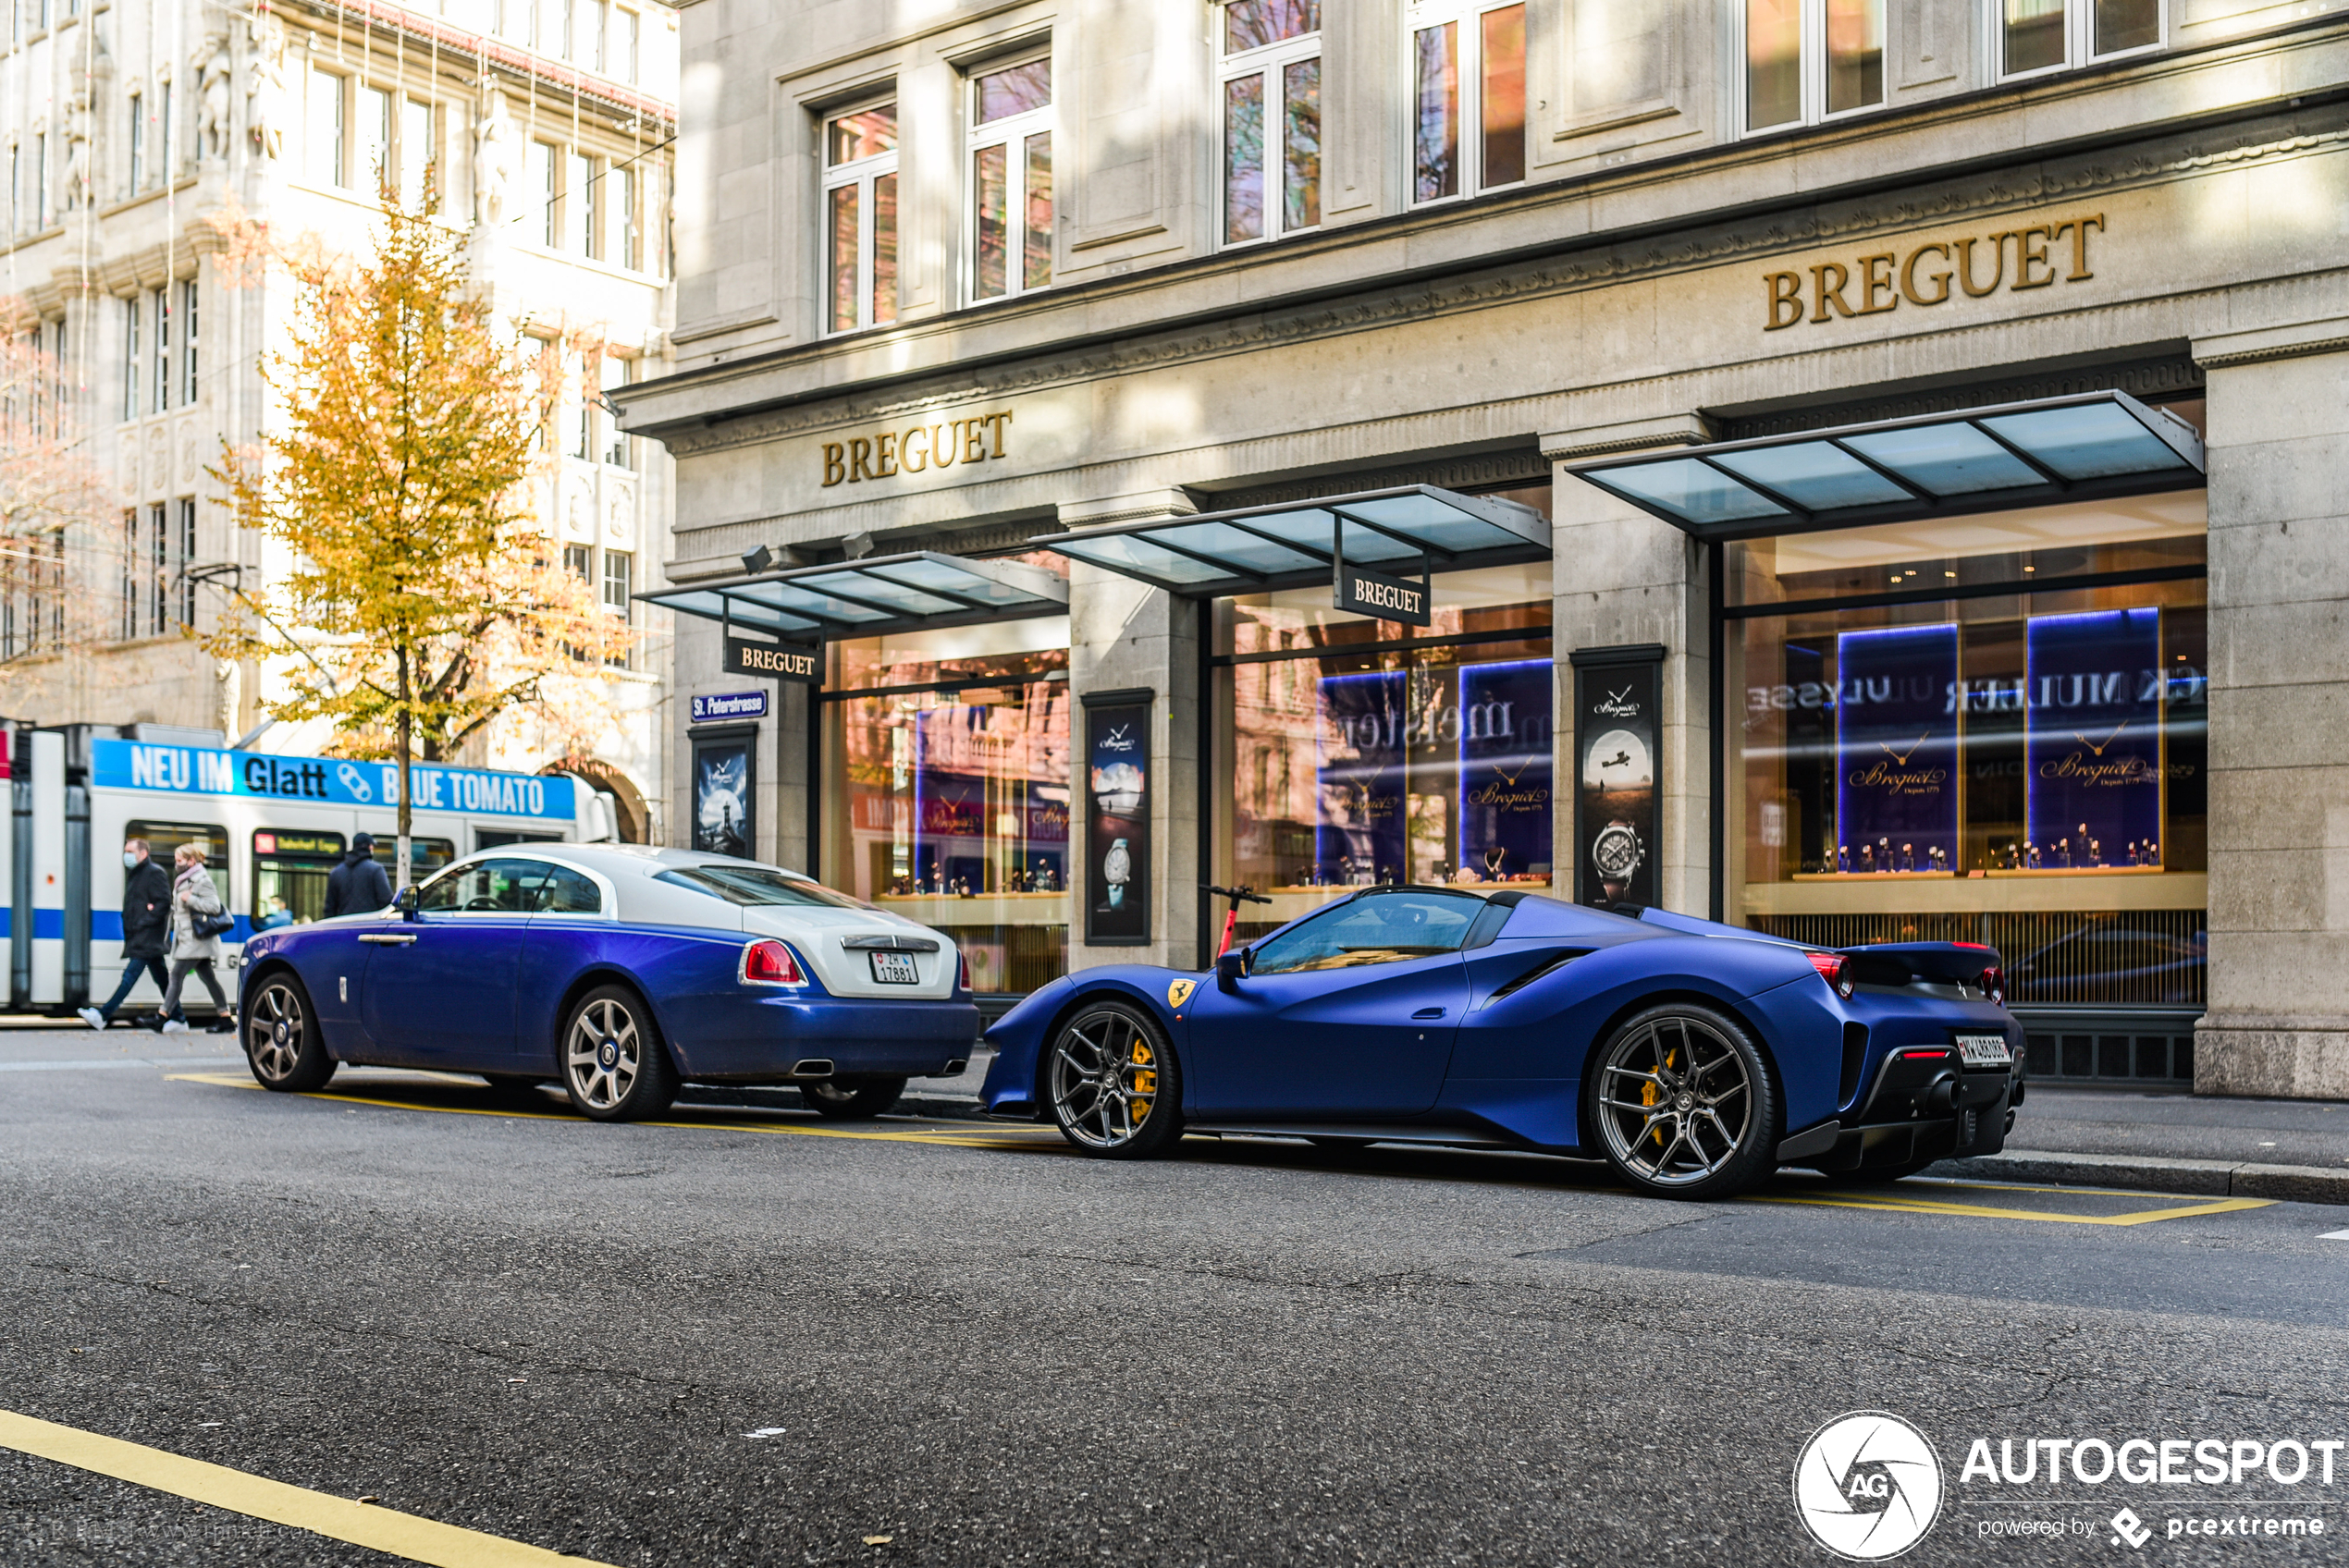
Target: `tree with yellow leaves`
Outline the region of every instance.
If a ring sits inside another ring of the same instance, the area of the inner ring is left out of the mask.
[[[596,603],[592,585],[568,571],[533,513],[532,494],[562,386],[559,359],[519,331],[503,332],[466,274],[460,238],[430,218],[431,191],[414,212],[383,199],[384,234],[371,257],[351,260],[305,245],[274,251],[300,287],[286,349],[265,357],[262,377],[282,404],[281,423],[254,447],[228,447],[215,476],[227,485],[240,522],[283,545],[290,565],[268,589],[242,594],[209,644],[216,655],[265,659],[279,674],[265,711],[277,720],[330,719],[348,754],[395,756],[400,766],[398,885],[407,886],[411,863],[411,760],[445,760],[499,717],[624,656],[633,632]]]

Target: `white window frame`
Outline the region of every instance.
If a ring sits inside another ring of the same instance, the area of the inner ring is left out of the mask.
[[[602,384],[597,400],[602,410],[603,435],[598,459],[603,466],[632,472],[634,469],[633,437],[621,428],[618,421],[611,411],[609,397],[609,391],[623,389],[633,381],[634,366],[630,358],[608,351],[601,356],[599,377]]]
[[[1739,138],[1774,135],[1800,128],[1840,122],[1883,112],[1890,106],[1890,66],[1893,51],[1894,6],[1891,0],[1878,0],[1884,11],[1883,93],[1878,102],[1831,112],[1826,108],[1827,58],[1826,0],[1800,0],[1799,116],[1766,127],[1749,128],[1748,11],[1746,0],[1730,0],[1732,21],[1732,121]]]
[[[1028,137],[1047,135],[1052,154],[1057,159],[1061,142],[1056,125],[1058,85],[1054,80],[1052,97],[1044,105],[982,124],[978,121],[979,79],[1025,65],[1050,61],[1050,51],[1039,50],[971,69],[965,80],[967,131],[963,164],[965,186],[964,234],[967,246],[964,298],[973,304],[995,302],[1052,288],[1053,262],[1047,263],[1048,277],[1034,286],[1025,280],[1025,257],[1027,163],[1025,153]],[[976,160],[982,150],[1000,145],[1005,148],[1007,245],[1005,289],[983,296],[978,291],[978,183]],[[1058,231],[1056,206],[1047,233],[1056,253]],[[1057,165],[1052,174],[1057,201]]]
[[[142,91],[134,91],[128,95],[129,119],[126,155],[129,194],[135,194],[144,189],[149,176],[146,129],[146,97]]]
[[[1415,208],[1433,207],[1494,190],[1516,189],[1527,183],[1527,174],[1513,180],[1489,183],[1484,178],[1482,18],[1488,13],[1525,5],[1530,29],[1534,0],[1418,0],[1408,8],[1403,33],[1403,165],[1407,204]],[[1447,23],[1456,24],[1461,92],[1457,110],[1460,167],[1459,190],[1451,195],[1420,199],[1416,194],[1418,178],[1417,116],[1418,72],[1417,36],[1421,31]],[[1528,100],[1527,145],[1520,156],[1531,173],[1531,104]]]
[[[880,178],[899,175],[903,130],[903,102],[893,90],[821,111],[818,117],[818,196],[817,216],[818,335],[833,337],[895,323],[899,314],[893,309],[888,322],[877,321],[874,307],[875,182]],[[858,188],[857,278],[855,320],[845,326],[832,324],[832,249],[831,209],[834,190],[852,186]],[[830,129],[835,120],[886,104],[898,110],[898,146],[836,166],[830,165]],[[903,285],[904,188],[901,178],[897,189],[896,217],[901,289]]]
[[[1216,202],[1213,220],[1218,250],[1236,250],[1320,230],[1325,213],[1326,190],[1317,192],[1315,222],[1292,227],[1285,227],[1285,161],[1282,129],[1285,120],[1285,68],[1307,59],[1325,62],[1321,94],[1322,157],[1316,180],[1326,180],[1327,99],[1325,41],[1329,6],[1345,4],[1347,0],[1323,0],[1322,29],[1236,54],[1223,53],[1229,33],[1224,6],[1217,5],[1212,14],[1216,64],[1210,123],[1213,129]],[[1263,76],[1263,234],[1243,239],[1229,239],[1227,92],[1230,82],[1260,73]]]
[[[2010,73],[2005,67],[2005,0],[1986,0],[1983,14],[1986,56],[1993,64],[1996,80],[2001,82],[2034,80],[2080,68],[2090,64],[2155,54],[2168,45],[2169,4],[2156,5],[2157,38],[2151,43],[2099,54],[2094,50],[2095,0],[2064,0],[2064,58],[2054,64]]]

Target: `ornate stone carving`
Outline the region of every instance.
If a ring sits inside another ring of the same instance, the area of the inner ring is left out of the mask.
[[[493,229],[502,227],[508,216],[508,196],[516,170],[515,164],[520,152],[520,132],[501,89],[492,84],[486,86],[474,131],[476,144],[474,164],[475,217],[482,227]]]
[[[287,117],[284,58],[287,39],[282,23],[273,15],[252,18],[247,26],[251,48],[245,81],[246,124],[255,150],[260,155],[273,159],[281,155]]]
[[[205,162],[226,161],[230,136],[232,61],[228,33],[215,30],[205,36],[191,62],[197,74],[197,153]]]

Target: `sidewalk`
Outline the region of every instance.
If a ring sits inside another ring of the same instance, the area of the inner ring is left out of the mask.
[[[2242,1098],[2033,1084],[2000,1155],[1941,1162],[1934,1173],[2007,1181],[2109,1186],[2208,1195],[2254,1196],[2349,1205],[2349,1102]]]

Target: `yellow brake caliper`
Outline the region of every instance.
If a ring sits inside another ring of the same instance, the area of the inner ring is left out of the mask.
[[[1655,1082],[1652,1076],[1642,1086],[1642,1105],[1646,1108],[1654,1108],[1659,1099],[1659,1091]],[[1652,1128],[1651,1136],[1659,1144],[1663,1143],[1661,1125]],[[1674,1053],[1667,1051],[1662,1064],[1664,1070],[1671,1070]]]
[[[1150,1112],[1156,1087],[1156,1073],[1153,1067],[1154,1056],[1147,1043],[1138,1037],[1129,1053],[1129,1060],[1134,1069],[1131,1074],[1132,1093],[1138,1097],[1131,1105],[1132,1120],[1138,1123],[1145,1120]]]

